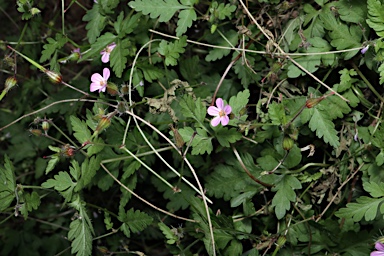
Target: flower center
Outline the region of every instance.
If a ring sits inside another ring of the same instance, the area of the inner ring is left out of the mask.
[[[225,114],[224,110],[222,110],[219,112],[219,116],[222,117],[226,116],[226,112]]]

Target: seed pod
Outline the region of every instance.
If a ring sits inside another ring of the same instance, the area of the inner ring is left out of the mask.
[[[179,149],[181,149],[185,143],[182,137],[179,133],[177,129],[172,126],[174,125],[170,124],[170,128],[171,128],[173,133],[176,145]]]
[[[285,244],[287,239],[286,238],[285,236],[280,236],[277,240],[277,242],[276,242],[279,247],[281,247]]]
[[[44,71],[47,76],[48,76],[49,80],[53,83],[58,84],[62,82],[62,78],[61,74],[57,73],[53,71],[47,70]]]
[[[43,130],[44,130],[45,133],[47,133],[48,129],[49,131],[50,125],[48,121],[43,121],[41,125]]]
[[[284,136],[283,141],[283,142],[282,146],[284,150],[288,151],[293,148],[294,143],[293,139],[288,136]]]
[[[12,76],[13,77],[8,77],[5,82],[5,90],[8,91],[14,87],[17,83],[17,81],[16,77]]]

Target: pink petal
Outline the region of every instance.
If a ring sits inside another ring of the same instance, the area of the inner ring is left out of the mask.
[[[379,251],[384,251],[384,244],[380,243],[381,242],[376,242],[375,244],[375,248]]]
[[[224,107],[224,103],[222,99],[223,98],[218,98],[216,101],[216,105],[218,109],[222,110]]]
[[[113,42],[112,44],[108,45],[109,50],[110,52],[116,47],[116,43]]]
[[[103,63],[108,63],[109,61],[109,53],[107,53],[105,52],[102,56],[101,60],[102,60]]]
[[[222,125],[224,126],[228,124],[229,122],[229,117],[227,116],[222,116],[220,119]]]
[[[99,92],[105,92],[107,87],[106,85],[104,86],[102,86],[99,90]]]
[[[100,74],[97,73],[94,73],[91,77],[91,81],[97,83],[99,83],[105,80],[103,78]]]
[[[106,82],[110,76],[110,70],[108,68],[104,68],[103,71],[103,77],[105,80]]]
[[[373,251],[375,252],[371,252],[370,255],[371,256],[384,256],[384,252],[380,251]]]
[[[102,85],[101,87],[100,83],[91,83],[90,87],[90,91],[93,92],[97,90],[101,89]]]
[[[220,123],[221,118],[218,116],[214,118],[211,120],[211,125],[215,127],[216,126]]]
[[[232,109],[230,105],[226,105],[224,108],[224,111],[226,115],[229,115],[232,111]]]
[[[219,114],[220,110],[216,107],[215,106],[211,106],[207,109],[207,113],[212,116],[219,116]]]

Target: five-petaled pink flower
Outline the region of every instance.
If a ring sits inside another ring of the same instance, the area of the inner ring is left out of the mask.
[[[228,115],[232,112],[232,109],[230,105],[225,105],[224,107],[224,103],[223,99],[219,98],[216,101],[216,105],[217,107],[214,106],[210,106],[207,111],[209,115],[214,116],[215,116],[211,121],[211,125],[213,126],[217,126],[220,122],[224,126],[228,124],[229,123],[229,119]]]
[[[380,242],[376,242],[375,245],[375,247],[377,251],[375,251],[371,252],[370,256],[384,256],[384,244],[383,244]]]
[[[93,92],[97,90],[99,90],[99,92],[105,92],[107,85],[107,81],[110,76],[110,71],[108,68],[104,68],[103,71],[103,76],[102,76],[98,73],[96,73],[91,76],[91,80],[92,82],[90,86],[90,91]]]
[[[110,54],[115,47],[116,47],[116,43],[112,42],[114,43],[108,45],[105,49],[100,52],[101,56],[102,55],[101,59],[103,63],[107,63],[109,62],[109,58]]]

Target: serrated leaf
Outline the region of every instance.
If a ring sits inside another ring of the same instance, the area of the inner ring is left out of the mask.
[[[351,109],[348,105],[346,101],[345,101],[339,97],[335,96],[331,96],[326,98],[326,99],[319,103],[318,108],[320,110],[324,113],[323,114],[327,116],[327,118],[332,120],[337,118],[341,118],[346,114],[350,113]]]
[[[255,58],[252,56],[247,56],[247,62],[239,61],[236,62],[234,66],[234,70],[236,74],[237,74],[239,79],[241,79],[241,84],[242,84],[244,88],[248,88],[249,85],[260,79],[260,75],[256,73],[252,70],[250,68],[251,66],[254,70],[257,65],[256,63],[255,65]],[[261,61],[261,57],[256,57],[257,60]],[[260,63],[262,62],[257,62]]]
[[[93,44],[99,36],[101,32],[107,24],[107,20],[106,16],[105,16],[100,13],[99,4],[94,4],[92,8],[93,9],[88,10],[86,14],[84,15],[82,20],[86,22],[88,22],[86,26],[86,30],[88,30],[87,35],[88,39],[91,44]]]
[[[106,211],[104,211],[104,223],[106,227],[107,230],[111,230],[113,227],[113,222],[112,222],[110,214]]]
[[[54,168],[59,161],[61,159],[57,156],[52,156],[52,157],[49,161],[45,170],[45,174],[47,174],[54,169]]]
[[[290,208],[290,206],[291,202],[295,202],[296,200],[296,194],[294,191],[295,189],[299,189],[302,187],[300,182],[296,177],[288,175],[284,175],[280,180],[280,181],[275,184],[275,187],[272,188],[272,191],[277,191],[274,197],[273,196],[272,204],[275,208],[275,212],[278,219],[282,219]]]
[[[27,219],[28,216],[29,215],[27,214],[33,210],[39,209],[38,208],[40,204],[40,197],[38,193],[36,192],[32,192],[32,194],[31,194],[24,192],[23,193],[23,197],[24,201],[20,209],[21,214],[23,215],[24,219]]]
[[[67,202],[71,200],[74,189],[77,183],[73,182],[69,174],[66,172],[61,171],[56,176],[55,174],[54,179],[50,179],[43,183],[41,186],[45,188],[53,188],[59,192],[65,199],[66,203]]]
[[[195,99],[191,96],[189,94],[185,94],[180,100],[179,104],[181,108],[180,110],[185,117],[193,118],[194,119],[198,122],[200,126],[203,126],[203,124],[206,114],[206,109],[204,105],[202,103],[200,98]]]
[[[99,156],[95,157],[91,157],[90,159],[85,159],[81,166],[81,176],[75,189],[75,192],[77,192],[90,183],[92,179],[96,174],[96,171],[100,168],[100,164],[101,160]]]
[[[331,39],[331,45],[337,49],[337,50],[341,50],[359,47],[361,46],[362,31],[360,27],[356,25],[352,25],[348,26],[344,23],[338,22],[334,15],[328,10],[325,10],[320,16],[323,23],[325,29],[329,30],[329,34]],[[357,49],[356,51],[352,51],[345,54],[344,59],[347,60],[353,57],[358,51]]]
[[[150,14],[150,18],[154,19],[158,18],[159,22],[168,22],[174,15],[178,10],[184,9],[188,8],[188,6],[182,5],[176,0],[136,0],[128,3],[129,6],[137,11],[141,11],[144,15],[146,15]]]
[[[198,18],[197,17],[195,10],[192,8],[188,8],[190,9],[183,10],[179,13],[178,17],[179,19],[177,23],[176,34],[176,36],[180,36],[187,31],[187,29],[191,27],[193,22],[194,21]]]
[[[363,182],[363,186],[365,191],[367,191],[371,196],[376,198],[383,197],[384,197],[384,183],[382,182],[379,183],[371,181],[372,182]]]
[[[381,37],[384,37],[384,25],[383,27],[384,21],[384,14],[383,9],[384,5],[383,5],[382,1],[376,0],[369,0],[367,1],[368,11],[368,18],[366,21],[369,26],[373,29],[374,29],[377,35]]]
[[[365,22],[367,11],[367,5],[365,1],[353,0],[354,1],[347,0],[344,0],[340,1],[334,2],[335,6],[340,17],[343,21],[355,23],[359,24],[363,24]]]
[[[206,131],[200,128],[197,128],[197,133],[192,141],[191,146],[192,146],[192,150],[191,154],[193,155],[204,154],[206,151],[208,155],[209,154],[211,153],[213,149],[212,142],[212,137],[208,137]],[[190,127],[185,127],[187,128],[182,128],[178,130],[184,141],[190,141],[190,140],[194,133],[194,130]]]
[[[309,127],[312,131],[316,131],[316,133],[317,137],[322,138],[327,143],[336,148],[338,147],[340,143],[337,134],[334,123],[329,118],[328,114],[316,108],[313,109],[313,114],[309,122]]]
[[[159,68],[155,67],[157,66],[146,64],[141,64],[137,66],[143,73],[144,77],[145,80],[151,83],[155,80],[160,79],[158,78],[164,77],[164,71]]]
[[[379,83],[382,84],[384,84],[384,63],[383,63],[379,66],[378,70],[380,73],[380,79]]]
[[[352,69],[350,70],[346,69],[339,71],[340,77],[340,84],[337,89],[338,92],[342,92],[346,90],[351,88],[351,87],[358,79],[351,77],[357,75],[356,71]]]
[[[372,198],[364,196],[362,196],[356,199],[356,203],[348,203],[346,207],[347,208],[342,208],[338,210],[335,214],[337,217],[342,218],[353,219],[354,222],[358,222],[362,220],[363,218],[367,221],[371,221],[375,219],[377,215],[379,205],[383,202],[383,198]],[[380,208],[380,212],[383,213],[384,211],[383,203]]]
[[[215,1],[213,2],[212,3],[211,7],[209,10],[212,15],[211,14],[211,19],[216,19],[223,20],[228,17],[231,17],[231,14],[236,10],[236,6],[234,5],[221,3],[220,5]]]
[[[104,149],[104,143],[103,139],[102,139],[98,137],[98,138],[93,139],[93,143],[95,144],[91,144],[87,149],[87,152],[88,156],[91,156],[96,154],[100,152]]]
[[[91,137],[91,133],[88,128],[86,122],[82,121],[78,118],[75,116],[70,116],[70,120],[74,133],[74,137],[82,144],[87,141],[89,141]]]
[[[130,40],[128,38],[121,40],[119,39],[116,44],[116,46],[113,50],[110,55],[110,60],[111,66],[117,77],[121,78],[123,72],[126,66],[126,64],[128,60],[127,56],[134,54],[135,50],[135,49],[131,44]]]
[[[139,232],[143,230],[149,225],[150,225],[154,219],[147,214],[138,210],[134,211],[135,210],[131,209],[125,213],[121,211],[119,213],[118,219],[122,222],[123,222],[122,226],[120,228],[127,237],[129,238],[131,232],[135,233]]]
[[[238,92],[239,93],[235,96],[232,96],[229,101],[229,104],[232,108],[232,113],[236,114],[234,115],[239,115],[239,113],[248,103],[250,95],[250,92],[247,88],[246,90]]]
[[[4,157],[4,167],[0,166],[0,211],[2,211],[9,207],[15,197],[15,191],[16,185],[15,180],[14,169],[12,163],[6,154]]]
[[[109,32],[106,32],[106,33],[97,38],[97,39],[92,45],[91,49],[84,54],[79,60],[78,62],[84,61],[88,59],[96,56],[100,57],[100,52],[104,49],[110,44],[116,40],[117,40],[117,36]],[[114,50],[110,53],[112,54],[112,53]]]
[[[274,102],[268,106],[268,115],[271,120],[272,124],[277,125],[285,124],[286,123],[286,119],[285,112],[283,104],[279,104],[275,102]]]
[[[165,56],[165,63],[168,67],[169,65],[173,66],[177,64],[177,61],[180,56],[181,53],[184,53],[187,42],[186,43],[187,38],[186,36],[182,36],[179,40],[175,40],[174,43],[163,40],[161,42],[159,45],[158,51],[161,55]]]
[[[84,219],[77,219],[73,221],[72,221],[70,225],[70,229],[68,233],[68,238],[71,242],[72,240],[71,247],[72,247],[71,252],[72,254],[76,254],[76,256],[87,256],[92,255],[92,236],[90,227],[89,227]]]
[[[172,232],[170,228],[162,222],[159,222],[158,225],[160,229],[165,236],[167,240],[167,244],[174,244],[177,240],[178,242],[178,237]]]
[[[219,126],[218,127],[215,134],[217,139],[221,146],[226,147],[230,147],[230,143],[233,143],[241,139],[242,138],[242,134],[234,128],[229,129],[225,127]]]
[[[51,58],[51,57],[56,51],[64,46],[64,45],[68,40],[68,38],[63,36],[62,34],[57,33],[55,37],[55,39],[51,38],[47,38],[47,42],[49,43],[43,45],[44,50],[42,51],[42,55],[40,59],[40,62],[43,62]]]

